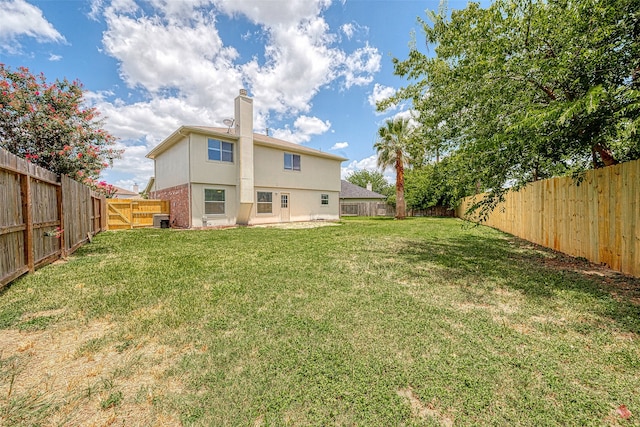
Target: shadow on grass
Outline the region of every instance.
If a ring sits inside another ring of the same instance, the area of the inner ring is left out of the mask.
[[[417,278],[425,274],[423,269],[415,268],[421,265],[434,265],[441,268],[437,273],[443,279],[467,289],[469,285],[475,286],[496,285],[518,291],[534,304],[554,305],[554,299],[573,294],[575,302],[587,301],[592,305],[591,313],[613,321],[621,328],[634,333],[640,333],[640,280],[612,272],[607,276],[589,275],[584,272],[594,265],[542,248],[532,249],[530,243],[525,241],[468,235],[469,236],[452,237],[442,241],[430,240],[406,240],[398,252],[412,267],[407,273]],[[563,259],[558,265],[574,266],[566,269],[546,265],[546,259]]]

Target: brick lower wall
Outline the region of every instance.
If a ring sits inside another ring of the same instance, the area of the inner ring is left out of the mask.
[[[155,191],[150,194],[152,199],[170,200],[170,223],[172,227],[186,228],[190,228],[190,204],[189,183],[164,189]]]

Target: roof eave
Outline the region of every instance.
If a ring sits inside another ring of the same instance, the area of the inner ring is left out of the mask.
[[[180,140],[180,137],[184,137],[191,133],[197,133],[236,140],[240,138],[237,135],[226,132],[220,132],[216,130],[203,128],[196,126],[181,126],[168,137],[151,150],[145,157],[150,159],[154,159],[160,154],[168,149]],[[301,146],[297,144],[282,140],[274,139],[275,141],[264,140],[255,137],[260,135],[254,133],[253,140],[254,144],[272,148],[277,148],[330,159],[342,162],[348,160],[347,158],[307,147]]]
[[[258,145],[271,148],[276,148],[282,150],[294,152],[303,154],[312,155],[319,157],[326,158],[342,162],[348,160],[348,158],[325,152],[297,144],[282,140],[276,140],[277,142],[267,140],[257,139],[254,136],[254,145]],[[278,142],[282,142],[284,144],[279,144]]]
[[[181,133],[186,127],[181,125],[177,130],[173,132],[170,136],[166,138],[152,149],[149,153],[147,153],[145,157],[151,159],[155,159],[157,155],[158,155],[165,151],[173,145],[179,140],[179,136],[186,136]]]

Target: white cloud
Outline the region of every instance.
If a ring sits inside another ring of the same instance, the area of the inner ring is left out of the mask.
[[[153,161],[144,157],[149,149],[145,145],[135,146],[126,146],[122,145],[118,148],[125,148],[123,159],[114,161],[114,167],[105,169],[101,172],[101,178],[112,184],[116,185],[123,188],[130,189],[134,183],[138,184],[141,191],[145,187],[149,179],[154,173]],[[127,176],[127,178],[122,177]]]
[[[49,59],[49,61],[55,62],[56,61],[60,61],[62,59],[62,55],[50,54]]]
[[[88,17],[96,21],[99,21],[102,14],[107,10],[111,13],[134,13],[140,9],[134,0],[111,0],[110,2],[107,0],[90,0],[91,5]],[[105,1],[108,4],[105,6]]]
[[[339,28],[350,41],[353,37],[357,35],[367,36],[369,32],[369,27],[360,25],[354,22],[349,23],[345,23]]]
[[[347,89],[354,85],[359,86],[363,86],[372,82],[374,74],[380,70],[381,64],[381,56],[376,48],[372,47],[367,44],[365,47],[358,49],[348,56],[344,62],[344,69],[343,74],[345,78],[345,86]]]
[[[368,97],[368,101],[371,106],[376,110],[376,104],[381,101],[389,98],[394,95],[395,95],[396,91],[394,88],[386,86],[376,83],[373,88],[372,93]],[[395,104],[394,106],[390,107],[392,110],[396,108]]]
[[[253,23],[270,27],[287,26],[296,25],[302,21],[315,18],[325,9],[331,4],[331,0],[289,0],[285,2],[268,1],[260,0],[246,0],[242,1],[234,0],[214,0],[214,2],[219,9],[225,13],[231,15],[243,15],[250,19]]]
[[[87,13],[88,17],[96,21],[100,20],[99,19],[99,16],[102,11],[103,4],[103,0],[92,0],[90,6],[90,10],[88,14]]]
[[[213,24],[213,18],[200,14],[194,15],[192,21],[187,24],[169,24],[160,17],[151,17],[133,18],[126,15],[119,15],[109,11],[107,15],[108,30],[104,33],[103,42],[106,52],[120,61],[120,71],[123,79],[130,87],[141,86],[152,93],[158,93],[163,89],[177,89],[190,96],[190,101],[198,105],[204,105],[214,99],[232,99],[238,88],[242,86],[240,73],[234,68],[233,61],[238,55],[235,49],[224,46]]]
[[[330,40],[326,34],[328,27],[323,18],[320,17],[306,21],[303,25],[270,29],[269,41],[265,47],[266,63],[261,66],[256,58],[241,67],[243,75],[249,83],[258,110],[271,110],[278,114],[290,115],[308,112],[311,106],[311,101],[321,88],[335,79],[335,70],[340,59],[340,52],[329,47]]]
[[[310,117],[305,115],[298,117],[294,123],[294,128],[293,130],[288,126],[283,129],[276,129],[272,132],[274,137],[295,143],[300,144],[310,141],[313,136],[322,134],[326,132],[330,129],[331,125],[329,121],[323,121],[316,117]]]
[[[347,148],[349,146],[348,142],[337,142],[339,143],[335,143],[330,149],[331,150],[339,150]]]
[[[2,25],[0,25],[0,51],[4,50],[10,53],[15,53],[20,50],[20,46],[17,40],[21,36],[25,36],[34,38],[39,42],[55,42],[64,43],[66,40],[43,15],[42,10],[30,4],[23,0],[14,0],[0,2],[0,10],[2,14]]]
[[[349,163],[345,166],[341,167],[341,178],[345,179],[352,174],[357,171],[364,170],[376,171],[380,171],[377,165],[377,155],[376,154],[360,160],[354,160]],[[393,168],[388,168],[383,171],[384,178],[390,183],[395,183],[395,172]]]
[[[377,165],[377,155],[372,155],[372,156],[359,160],[354,160],[350,162],[345,166],[341,167],[341,177],[344,179],[351,174],[356,171],[365,169],[373,171],[378,170]]]
[[[352,23],[346,23],[341,26],[341,29],[348,39],[350,39],[353,37],[355,30],[354,24]]]
[[[117,148],[125,150],[124,154],[120,160],[114,161],[112,171],[117,172],[131,173],[133,171],[139,181],[143,181],[144,177],[148,177],[152,175],[154,170],[153,161],[145,157],[149,150],[148,145],[127,145],[119,144]]]
[[[328,121],[323,121],[317,117],[301,116],[296,119],[294,126],[299,130],[306,134],[313,135],[318,135],[326,132],[331,127],[331,123],[327,120]]]

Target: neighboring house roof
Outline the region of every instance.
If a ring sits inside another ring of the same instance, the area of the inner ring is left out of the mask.
[[[345,180],[341,180],[341,189],[339,197],[341,199],[385,199],[386,196],[376,192],[371,191],[351,183]]]
[[[197,133],[204,134],[209,136],[235,140],[240,139],[235,133],[235,129],[200,126],[182,126],[150,151],[146,156],[147,158],[154,159],[160,154],[168,149],[190,133]],[[298,153],[307,154],[340,161],[348,160],[346,158],[314,149],[261,134],[253,133],[253,144],[281,149]]]
[[[137,198],[141,196],[137,193],[114,185],[113,187],[117,190],[116,191],[113,197],[122,198]]]

